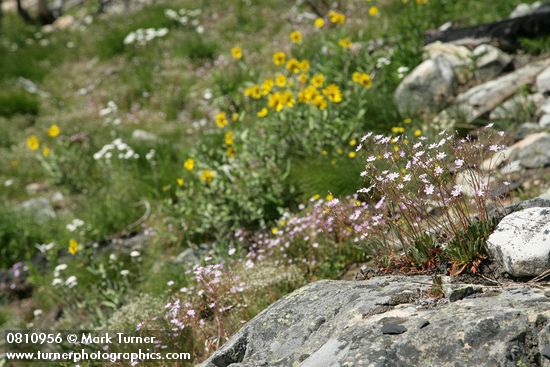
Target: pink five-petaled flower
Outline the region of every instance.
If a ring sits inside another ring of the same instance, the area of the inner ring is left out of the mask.
[[[458,185],[454,185],[453,189],[451,193],[451,194],[453,197],[457,197],[461,195],[463,188],[463,187],[464,186],[456,184]]]
[[[424,188],[424,193],[425,191],[426,195],[432,195],[434,193],[435,187],[434,185],[430,184]]]
[[[464,160],[460,159],[456,159],[455,162],[454,161],[456,167],[459,168],[463,166],[464,162]]]

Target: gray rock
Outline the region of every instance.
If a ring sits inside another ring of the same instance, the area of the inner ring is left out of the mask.
[[[550,92],[550,67],[547,67],[546,69],[537,76],[536,83],[537,88],[540,94],[541,93],[545,93]]]
[[[544,103],[544,96],[539,93],[527,95],[516,94],[494,109],[490,114],[490,119],[507,119],[517,117],[534,112]]]
[[[550,127],[550,114],[545,114],[544,116],[543,114],[539,120],[539,123],[540,127],[545,128]]]
[[[546,98],[543,102],[539,108],[537,112],[539,115],[548,114],[550,114],[550,98]]]
[[[45,198],[34,198],[26,201],[20,204],[20,208],[23,210],[33,214],[36,219],[41,221],[45,221],[56,217],[56,213],[49,200]]]
[[[520,17],[528,15],[532,13],[543,4],[539,1],[538,1],[531,4],[524,3],[518,4],[514,10],[510,14],[509,18],[513,18]]]
[[[384,325],[383,326],[381,330],[382,334],[393,335],[398,335],[404,333],[408,330],[405,326],[398,324],[389,323]]]
[[[466,120],[466,122],[471,122],[491,111],[518,92],[521,87],[525,85],[533,84],[537,76],[541,71],[550,66],[550,58],[535,62],[513,72],[482,84],[478,85],[459,95],[456,99],[456,105],[452,108]]]
[[[487,248],[492,257],[496,259],[503,267],[505,271],[512,275],[517,277],[526,276],[536,276],[549,269],[550,269],[550,209],[541,207],[531,207],[508,215],[501,220],[495,231],[487,240]]]
[[[423,62],[419,65],[407,76],[402,81],[396,90],[394,98],[398,109],[402,114],[424,112],[436,111],[442,108],[454,94],[457,83],[456,77],[452,65],[445,57],[439,56],[433,59],[429,59]]]
[[[476,78],[482,80],[489,80],[496,77],[502,73],[513,61],[512,57],[498,48],[489,44],[478,45],[473,51],[473,54],[476,59]]]
[[[510,161],[518,160],[523,167],[530,168],[536,168],[543,167],[550,164],[550,134],[546,132],[537,133],[528,135],[522,140],[514,144],[507,149],[506,155],[508,155]]]
[[[427,276],[403,277],[375,277],[366,281],[320,281],[307,285],[273,304],[250,321],[200,367],[226,367],[233,363],[243,367],[252,367],[261,362],[271,367],[309,367],[402,366],[450,366],[509,367],[523,365],[541,365],[541,353],[550,335],[550,324],[544,322],[548,316],[549,300],[544,295],[544,290],[519,285],[502,288],[500,292],[487,292],[483,297],[467,298],[452,303],[420,297],[415,304],[398,305],[378,313],[368,313],[382,302],[406,291],[425,295],[431,284],[431,278]],[[406,328],[406,332],[396,335],[383,335],[381,325],[398,324]],[[325,320],[317,329],[309,328],[320,316]]]

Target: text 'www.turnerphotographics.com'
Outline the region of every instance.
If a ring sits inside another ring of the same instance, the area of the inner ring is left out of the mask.
[[[129,331],[72,331],[6,330],[5,335],[5,359],[14,361],[72,362],[76,363],[86,361],[95,362],[130,362],[133,366],[142,362],[166,362],[187,361],[191,360],[191,354],[181,349],[182,342],[177,335],[164,331],[133,332]]]

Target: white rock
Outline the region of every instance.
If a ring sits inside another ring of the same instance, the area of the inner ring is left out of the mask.
[[[449,43],[443,43],[438,41],[424,46],[424,53],[425,59],[433,59],[439,56],[446,58],[454,66],[463,65],[469,62],[473,53],[467,47],[453,44]]]
[[[451,63],[444,57],[440,56],[433,59],[429,59],[423,62],[419,65],[407,76],[402,81],[396,90],[394,98],[398,109],[402,114],[435,111],[443,107],[448,100],[454,93],[457,84],[457,80]]]
[[[38,221],[43,222],[49,219],[57,217],[54,209],[47,198],[34,198],[26,201],[20,204],[20,208],[25,211],[26,211],[30,214],[32,213]]]
[[[546,69],[537,76],[536,83],[537,88],[539,92],[539,93],[543,93],[550,92],[550,67],[547,67]]]
[[[539,123],[542,128],[545,128],[550,127],[550,114],[545,114],[540,118]]]
[[[514,276],[536,276],[549,269],[550,269],[550,208],[533,207],[510,214],[501,220],[493,234],[491,234],[487,241],[487,248],[492,257],[499,261],[505,271]]]
[[[550,98],[545,99],[543,102],[540,106],[537,112],[540,115],[546,114],[550,114]]]
[[[517,93],[522,86],[534,83],[538,74],[547,67],[550,67],[550,58],[533,63],[506,75],[479,85],[459,95],[456,99],[457,103],[454,108],[462,113],[467,122],[471,122],[494,109],[507,99]]]
[[[516,143],[509,148],[509,156],[511,161],[516,160],[520,161],[521,165],[527,168],[539,168],[550,164],[550,134],[546,132],[541,132],[528,135],[522,140]]]
[[[510,14],[509,18],[514,18],[524,16],[530,14],[532,10],[530,5],[525,3],[522,3],[517,5],[515,9]]]

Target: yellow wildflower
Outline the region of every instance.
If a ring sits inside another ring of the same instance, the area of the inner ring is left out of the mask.
[[[224,140],[226,145],[233,145],[234,141],[234,135],[232,131],[227,131],[224,136]]]
[[[255,85],[245,88],[244,95],[247,97],[251,97],[254,99],[260,99],[262,96],[262,90],[259,85]]]
[[[355,158],[357,154],[356,153],[355,151],[352,151],[348,153],[348,157],[351,159]]]
[[[319,29],[323,27],[325,25],[325,21],[324,19],[319,17],[320,18],[316,18],[314,22],[314,26]]]
[[[428,0],[416,0],[416,3],[419,5],[424,5],[428,3]]]
[[[35,151],[39,149],[40,145],[39,139],[34,135],[31,135],[26,141],[28,149]]]
[[[237,121],[239,117],[238,113],[234,112],[233,112],[231,116],[233,122],[236,122]]]
[[[69,242],[68,252],[72,255],[74,256],[78,251],[79,246],[77,241],[73,239],[72,238]]]
[[[184,167],[187,171],[191,171],[193,170],[195,165],[195,161],[192,158],[188,158],[184,163]]]
[[[213,180],[215,176],[215,172],[212,170],[206,169],[208,170],[203,170],[200,177],[201,181],[202,181],[207,184],[210,184]]]
[[[330,84],[325,88],[324,87],[323,92],[331,102],[338,103],[342,102],[342,94],[339,87],[335,84]]]
[[[419,137],[421,134],[422,136],[422,131],[419,129],[418,129],[414,131],[414,136]]]
[[[408,124],[412,123],[412,119],[410,118],[406,118],[402,121],[406,124]]]
[[[236,152],[233,146],[229,146],[226,151],[227,155],[229,158],[233,158],[234,157]]]
[[[268,95],[271,91],[274,85],[274,81],[271,79],[267,79],[262,83],[261,88],[261,94],[265,96],[266,95]]]
[[[215,123],[218,128],[224,128],[229,122],[228,120],[225,112],[219,112],[215,117]]]
[[[302,34],[298,31],[294,31],[290,34],[290,38],[293,43],[297,43],[301,42],[302,38]]]
[[[275,84],[279,87],[285,87],[287,82],[286,77],[282,74],[277,74],[275,80]]]
[[[344,14],[334,11],[329,11],[328,15],[329,17],[330,22],[334,24],[344,24],[346,20],[346,16]]]
[[[236,46],[231,49],[231,53],[233,58],[238,60],[242,58],[243,54],[241,47],[237,46]]]
[[[302,60],[299,65],[300,70],[305,73],[306,72],[310,69],[310,64],[308,60]]]
[[[350,39],[346,37],[340,39],[338,43],[339,43],[340,47],[341,47],[345,49],[350,49],[352,47],[352,43]]]
[[[324,84],[325,80],[324,74],[318,73],[314,75],[313,76],[311,79],[311,85],[313,85],[315,87],[319,88]]]
[[[373,84],[371,76],[367,73],[355,72],[352,75],[352,80],[356,83],[362,86],[367,89],[371,88]]]
[[[341,148],[337,148],[336,150],[337,154],[342,155],[344,152],[345,151]]]
[[[358,207],[362,205],[361,201],[357,200],[355,200],[355,205],[358,206]]]
[[[285,63],[286,59],[286,54],[283,52],[277,52],[273,54],[273,63],[278,66],[282,65]]]
[[[308,75],[303,73],[299,76],[299,79],[300,83],[304,84],[307,83],[308,77]]]
[[[325,201],[330,201],[334,200],[334,196],[330,193],[328,194],[327,194],[325,198],[327,200]]]
[[[357,139],[354,138],[350,140],[349,143],[350,146],[356,146],[357,144]]]
[[[43,147],[42,153],[44,157],[50,156],[49,155],[50,151],[49,148],[45,147],[44,149]]]
[[[312,196],[311,201],[316,201],[320,199],[320,195],[318,194],[316,194]]]
[[[286,67],[288,70],[295,74],[300,72],[300,63],[297,59],[293,58],[287,62]]]
[[[52,124],[49,128],[47,134],[48,132],[48,136],[55,138],[56,137],[60,134],[60,129],[58,125],[56,124]]]
[[[379,14],[379,10],[378,7],[374,6],[371,6],[368,11],[369,15],[375,17],[373,16],[377,16]]]
[[[184,185],[184,179],[182,178],[177,178],[176,181],[177,185],[181,187]]]
[[[322,95],[318,94],[319,95],[316,95],[312,102],[312,104],[316,107],[321,110],[323,110],[327,108],[328,104],[324,97]]]
[[[391,130],[392,132],[392,133],[396,134],[403,133],[405,132],[405,128],[404,127],[396,126],[394,128],[393,126]]]
[[[274,235],[278,233],[278,231],[279,231],[277,227],[272,227],[271,230],[272,234],[274,234]]]
[[[268,115],[268,109],[264,107],[264,108],[261,109],[261,110],[257,112],[257,116],[261,118],[262,118]]]

